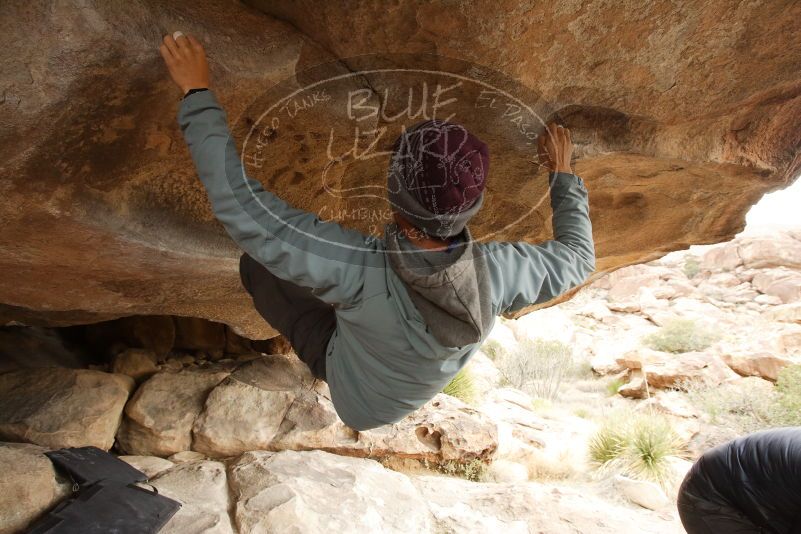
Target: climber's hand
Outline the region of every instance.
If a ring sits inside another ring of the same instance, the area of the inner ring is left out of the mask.
[[[548,124],[544,132],[538,136],[538,153],[540,164],[554,172],[564,172],[572,174],[571,160],[573,149],[570,130],[553,122]]]
[[[191,89],[209,87],[209,69],[205,52],[200,42],[193,36],[187,36],[178,31],[171,35],[166,35],[159,47],[172,79],[185,95]]]

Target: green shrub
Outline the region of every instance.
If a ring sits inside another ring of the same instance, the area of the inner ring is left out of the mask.
[[[776,387],[765,381],[752,382],[747,390],[737,382],[711,386],[699,381],[684,382],[680,387],[687,392],[690,401],[700,412],[704,422],[702,436],[698,446],[705,448],[713,447],[738,436],[770,428],[801,425],[801,365],[793,365],[785,368],[779,373]]]
[[[619,378],[614,378],[607,383],[605,388],[608,395],[612,396],[616,395],[622,386],[626,384],[626,382]]]
[[[467,367],[463,367],[451,380],[445,387],[442,392],[458,399],[468,404],[472,403],[476,400],[477,394],[474,378],[471,371]]]
[[[578,408],[577,408],[573,411],[574,415],[580,418],[585,419],[591,419],[591,412],[586,408],[580,407]]]
[[[698,274],[700,268],[700,264],[697,258],[693,256],[688,256],[685,260],[683,267],[683,272],[687,278],[691,279]]]
[[[776,383],[777,403],[780,412],[779,419],[782,425],[791,426],[801,426],[801,365],[795,364],[786,367],[779,372]]]
[[[491,339],[486,341],[481,347],[481,351],[489,358],[494,361],[498,359],[503,352],[503,348],[499,342],[495,339]]]
[[[673,483],[670,459],[684,456],[684,448],[681,440],[666,418],[657,414],[637,414],[627,413],[623,415],[616,415],[608,419],[590,440],[589,453],[591,461],[603,472],[615,472],[631,478],[655,482],[667,489]]]
[[[572,351],[569,346],[557,341],[537,340],[524,340],[512,351],[504,352],[502,356],[496,363],[504,381],[513,387],[522,390],[535,397],[554,401],[558,396],[560,385],[565,377],[576,372],[576,366],[572,357]]]
[[[675,353],[704,350],[708,347],[718,338],[717,334],[689,319],[674,319],[666,324],[657,331],[644,337],[643,342],[646,346],[654,350]]]
[[[628,437],[626,433],[626,429],[619,423],[613,424],[608,421],[593,435],[589,443],[589,453],[591,461],[600,466],[605,465],[621,456],[624,452],[628,443]]]
[[[455,476],[476,482],[481,482],[485,477],[487,465],[479,459],[474,459],[468,462],[458,462],[450,460],[438,465],[438,471],[449,476]]]

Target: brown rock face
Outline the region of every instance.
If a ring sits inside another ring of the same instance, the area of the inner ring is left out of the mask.
[[[530,4],[516,0],[418,3],[355,2],[326,4],[309,0],[238,3],[206,0],[173,2],[168,10],[153,0],[48,4],[11,1],[0,14],[2,100],[0,119],[0,320],[59,325],[84,323],[137,314],[199,317],[226,323],[250,338],[267,338],[276,334],[255,312],[237,277],[238,252],[213,217],[175,121],[179,95],[169,82],[156,48],[162,34],[179,28],[199,36],[209,52],[216,93],[226,109],[241,148],[253,103],[275,82],[288,79],[294,87],[304,84],[304,68],[341,57],[340,71],[360,68],[359,54],[428,53],[460,59],[502,71],[547,105],[536,108],[556,112],[572,130],[579,158],[576,168],[589,188],[599,272],[652,259],[690,244],[727,240],[743,228],[745,211],[765,193],[789,185],[801,166],[801,33],[797,31],[801,4],[788,0],[744,5],[723,0],[678,5],[664,2],[558,2]],[[551,238],[545,176],[530,164],[534,150],[529,144],[509,142],[509,125],[478,110],[470,114],[459,117],[490,144],[493,156],[488,201],[474,225],[476,235],[535,242]],[[334,199],[320,186],[319,176],[326,159],[319,124],[337,123],[337,112],[322,108],[295,122],[296,131],[278,131],[276,151],[270,153],[256,176],[292,204],[369,232],[376,222],[346,215],[362,205],[360,199]],[[383,185],[388,156],[348,164],[336,177],[338,185]],[[393,83],[380,75],[362,74],[357,83],[375,102],[398,103],[383,94]],[[367,120],[364,130],[385,125]],[[363,202],[374,210],[379,200]]]

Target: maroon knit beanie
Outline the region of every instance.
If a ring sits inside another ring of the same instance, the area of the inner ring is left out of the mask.
[[[470,133],[462,125],[434,119],[416,124],[399,137],[394,146],[396,159],[400,164],[398,179],[400,187],[404,189],[428,212],[437,215],[462,213],[472,207],[483,193],[489,169],[489,153],[487,145]]]

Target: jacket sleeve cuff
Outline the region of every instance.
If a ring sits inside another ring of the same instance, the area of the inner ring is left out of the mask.
[[[549,172],[549,184],[551,188],[558,189],[568,188],[571,186],[576,186],[581,190],[585,192],[587,191],[583,180],[578,175],[562,172]]]
[[[209,89],[196,92],[189,92],[180,102],[178,113],[178,117],[179,123],[183,123],[185,118],[192,113],[208,109],[218,109],[223,111],[213,92]]]

